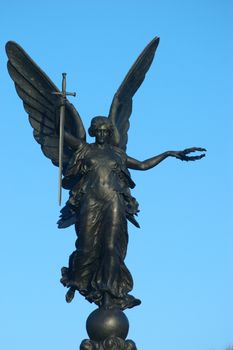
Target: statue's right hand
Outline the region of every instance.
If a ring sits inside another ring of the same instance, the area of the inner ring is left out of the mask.
[[[54,103],[55,111],[55,127],[58,134],[59,134],[60,116],[61,107],[64,106],[65,106],[65,108],[70,110],[71,106],[69,105],[71,105],[67,99],[61,96],[57,96],[56,102]]]

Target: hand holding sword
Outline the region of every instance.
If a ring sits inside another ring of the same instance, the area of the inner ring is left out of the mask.
[[[62,73],[62,91],[58,92],[52,92],[53,94],[61,96],[60,114],[59,133],[59,170],[58,199],[59,205],[61,205],[62,193],[62,170],[63,166],[62,161],[63,157],[64,137],[64,133],[65,113],[65,108],[66,96],[76,96],[76,92],[66,92],[66,73]]]

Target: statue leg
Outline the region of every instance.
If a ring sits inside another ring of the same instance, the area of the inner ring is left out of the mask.
[[[119,297],[122,292],[122,284],[127,285],[127,281],[130,284],[129,289],[124,291],[126,294],[131,288],[131,275],[127,276],[127,269],[123,269],[124,262],[128,241],[127,222],[123,205],[119,194],[115,193],[109,201],[105,204],[104,219],[101,226],[102,238],[101,261],[101,265],[97,276],[97,280],[101,289],[107,291],[115,297]]]
[[[93,292],[92,281],[94,275],[99,265],[99,255],[100,247],[99,230],[100,222],[95,219],[97,211],[96,210],[96,206],[90,206],[87,200],[81,208],[81,212],[79,214],[79,219],[75,226],[76,233],[78,237],[76,241],[76,250],[70,255],[69,262],[69,268],[62,268],[62,277],[61,281],[65,286],[70,288],[66,296],[67,302],[70,302],[74,296],[75,290],[77,290],[83,295],[87,297],[89,301],[95,301],[88,297],[89,294]]]

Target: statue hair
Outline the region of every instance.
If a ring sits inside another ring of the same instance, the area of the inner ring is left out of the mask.
[[[109,118],[102,116],[96,116],[91,120],[91,124],[88,130],[89,135],[92,137],[94,137],[97,129],[101,127],[103,125],[107,126],[107,127],[110,132],[111,144],[115,145],[113,146],[118,146],[119,142],[119,134],[117,129],[113,124]]]

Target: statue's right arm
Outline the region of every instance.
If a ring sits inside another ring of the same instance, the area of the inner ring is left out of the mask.
[[[78,112],[74,106],[74,105],[69,102],[70,103],[66,103],[66,109],[71,113],[73,117],[73,121],[75,125],[76,133],[79,139],[84,140],[85,140],[86,136],[84,127],[83,126],[81,118]]]
[[[64,130],[64,141],[66,145],[70,147],[74,150],[78,149],[83,143],[85,143],[86,136],[85,134],[85,130],[83,126],[81,118],[78,112],[74,106],[70,102],[66,101],[65,107],[67,112],[67,117],[73,116],[72,117],[72,135],[71,133]],[[59,120],[58,122],[60,115],[60,103],[56,111],[58,117],[57,118],[57,131],[59,135]]]
[[[75,150],[77,149],[84,143],[83,140],[80,139],[75,137],[71,134],[65,131],[64,134],[64,142],[70,147]]]

